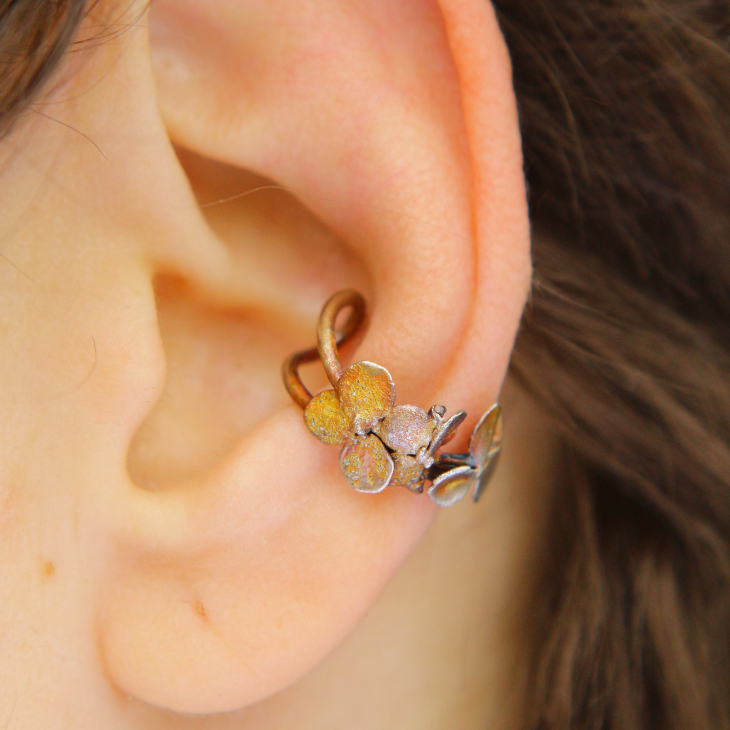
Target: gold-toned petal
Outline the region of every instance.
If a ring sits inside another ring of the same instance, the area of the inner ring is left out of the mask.
[[[406,454],[415,455],[420,448],[427,446],[430,442],[435,426],[434,422],[423,409],[408,405],[402,405],[391,409],[377,427],[377,432],[386,445],[392,449]]]
[[[345,478],[356,491],[370,493],[377,493],[383,491],[390,482],[394,469],[394,463],[383,444],[378,437],[372,434],[364,436],[357,436],[348,441],[342,450],[340,456],[340,465]]]
[[[438,476],[433,482],[428,492],[431,497],[439,506],[446,507],[453,505],[462,499],[468,492],[477,477],[477,471],[470,467],[466,466],[462,466],[453,469]]]
[[[304,411],[304,421],[311,432],[327,445],[339,445],[345,442],[349,432],[349,420],[341,409],[337,395],[334,390],[329,390],[319,393],[310,400]]]
[[[337,391],[342,409],[352,424],[354,432],[362,436],[375,427],[391,408],[395,399],[395,388],[392,378],[386,369],[372,362],[364,361],[354,364],[345,370],[337,385]]]
[[[395,466],[394,472],[390,482],[391,485],[406,487],[412,491],[418,493],[423,492],[423,486],[426,476],[426,470],[422,465],[415,457],[397,452],[392,455]]]
[[[478,482],[473,497],[473,502],[478,502],[484,492],[494,473],[499,460],[500,450],[497,450],[483,469],[479,477]]]
[[[490,460],[501,449],[502,431],[502,419],[500,406],[496,404],[484,414],[475,428],[470,439],[469,452],[473,460],[475,468],[480,472],[486,467]]]
[[[440,448],[451,440],[455,435],[458,428],[467,416],[466,411],[459,411],[437,427],[433,439],[429,448],[429,452],[433,454]]]

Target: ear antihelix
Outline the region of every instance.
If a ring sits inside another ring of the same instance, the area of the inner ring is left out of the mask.
[[[427,490],[430,497],[440,506],[450,506],[461,500],[471,489],[475,503],[481,497],[495,469],[501,447],[502,419],[500,405],[494,404],[479,420],[471,436],[468,453],[446,453],[440,449],[453,438],[467,414],[462,410],[445,420],[446,407],[434,404],[428,411],[409,405],[395,406],[395,386],[389,372],[384,367],[366,360],[343,369],[339,359],[338,346],[355,336],[366,319],[366,303],[361,294],[351,290],[336,292],[324,305],[317,326],[317,347],[293,354],[285,362],[283,368],[284,384],[291,397],[304,411],[304,421],[311,433],[326,444],[341,446],[340,465],[344,476],[352,488],[359,492],[378,493],[390,485],[402,486],[421,494],[427,482],[431,483]],[[333,388],[312,396],[301,381],[298,371],[300,364],[315,361],[319,356]],[[350,316],[340,333],[333,328],[337,316],[344,308],[351,308]]]

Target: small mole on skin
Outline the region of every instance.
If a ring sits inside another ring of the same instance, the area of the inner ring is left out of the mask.
[[[48,561],[44,562],[42,568],[44,577],[49,579],[55,576],[56,571],[55,566],[52,562]]]
[[[197,615],[204,619],[207,618],[204,606],[198,599],[193,602],[193,607]]]

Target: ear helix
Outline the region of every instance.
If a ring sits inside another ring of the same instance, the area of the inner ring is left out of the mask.
[[[496,403],[482,416],[472,433],[468,453],[446,453],[439,450],[453,438],[467,414],[462,410],[445,420],[446,407],[434,404],[428,411],[409,405],[395,406],[395,386],[389,372],[384,367],[368,361],[358,362],[343,370],[338,355],[338,346],[352,339],[364,323],[366,316],[366,301],[357,291],[345,290],[333,295],[323,307],[317,326],[317,347],[293,354],[285,362],[283,368],[284,384],[295,403],[304,409],[304,420],[311,433],[328,445],[341,446],[340,465],[346,480],[358,492],[379,493],[389,485],[406,487],[416,493],[422,493],[426,482],[431,483],[426,491],[439,506],[450,506],[461,500],[473,488],[473,501],[478,501],[495,471],[501,447],[502,429],[501,407]],[[299,365],[319,359],[322,363],[333,388],[312,397],[298,376]],[[334,328],[336,317],[345,307],[352,311],[339,333]]]

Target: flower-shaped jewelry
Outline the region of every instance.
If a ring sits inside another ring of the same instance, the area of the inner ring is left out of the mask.
[[[310,431],[327,445],[341,445],[340,464],[344,475],[352,487],[359,491],[375,493],[382,491],[389,483],[394,472],[394,463],[384,444],[373,431],[390,412],[395,399],[395,387],[388,371],[372,362],[357,362],[345,370],[334,390],[327,390],[312,398],[305,408],[304,419]]]
[[[474,484],[473,500],[478,501],[484,491],[496,468],[501,447],[502,430],[501,407],[496,403],[480,420],[471,435],[468,456],[465,464],[456,466],[435,477],[428,493],[440,506],[449,506],[461,500]],[[450,455],[445,455],[444,464]]]
[[[375,494],[390,485],[404,486],[417,493],[423,492],[425,481],[433,481],[427,493],[441,506],[448,506],[462,499],[474,484],[473,501],[479,499],[496,466],[501,442],[501,408],[496,404],[482,417],[471,436],[469,452],[465,454],[449,454],[439,451],[454,435],[467,414],[462,410],[448,419],[444,418],[446,408],[436,405],[428,411],[409,405],[395,406],[395,387],[389,372],[380,365],[366,361],[357,362],[343,371],[337,353],[337,346],[355,335],[364,319],[365,300],[356,292],[348,290],[336,294],[324,305],[317,328],[318,347],[292,355],[284,364],[284,382],[293,400],[304,409],[304,420],[310,431],[326,444],[341,446],[340,465],[345,477],[354,490]],[[311,397],[298,375],[299,364],[321,358],[333,388]],[[334,323],[337,314],[345,307],[352,308],[352,313],[340,334],[335,334]]]

